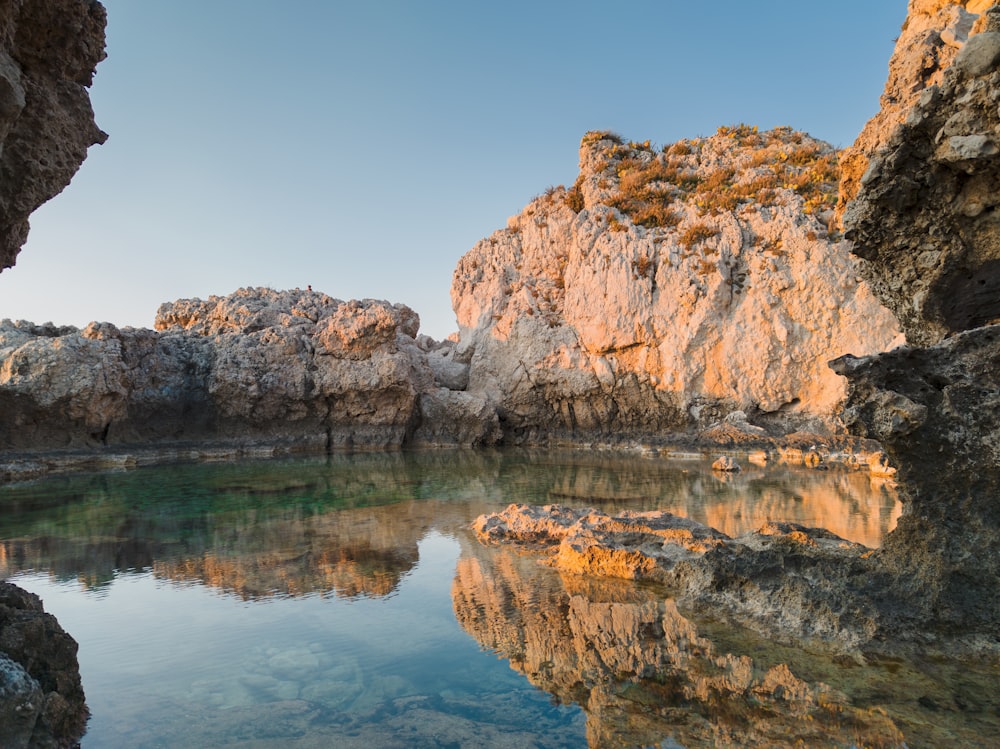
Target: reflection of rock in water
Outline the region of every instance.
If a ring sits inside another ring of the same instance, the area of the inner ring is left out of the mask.
[[[749,746],[841,746],[848,745],[903,746],[902,734],[884,712],[852,708],[845,695],[821,683],[811,684],[795,676],[786,664],[762,667],[747,656],[719,652],[677,609],[674,602],[625,582],[571,577],[562,579],[532,559],[502,548],[491,554],[467,550],[460,561],[453,586],[453,604],[460,624],[484,646],[496,651],[533,682],[562,701],[579,703],[587,712],[590,747],[656,746],[670,736],[686,747]]]
[[[230,527],[230,538],[217,541],[200,555],[157,561],[153,566],[155,575],[179,581],[194,581],[248,598],[316,593],[332,593],[340,597],[385,596],[395,590],[401,579],[419,561],[418,542],[431,526],[438,504],[432,501],[418,502],[409,501],[386,507],[349,509],[312,516],[287,517],[237,529]]]
[[[40,599],[10,583],[0,582],[0,744],[6,749],[21,749],[75,745],[84,732],[88,715],[77,659],[77,643],[60,626],[53,616],[43,611]]]

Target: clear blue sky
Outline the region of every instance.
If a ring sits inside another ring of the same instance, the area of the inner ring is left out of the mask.
[[[343,299],[371,297],[406,303],[421,315],[423,332],[440,339],[457,328],[449,299],[451,274],[459,257],[550,185],[571,183],[576,176],[578,143],[587,130],[612,129],[627,138],[661,143],[712,133],[721,124],[790,125],[839,146],[848,146],[877,107],[894,40],[905,17],[907,0],[654,2],[369,0],[349,3],[336,0],[104,0],[109,15],[107,60],[100,64],[91,94],[99,124],[111,137],[91,153],[69,188],[33,214],[31,234],[15,268],[0,273],[0,317],[81,325],[94,320],[149,327],[161,301],[229,293],[245,285],[313,288]]]

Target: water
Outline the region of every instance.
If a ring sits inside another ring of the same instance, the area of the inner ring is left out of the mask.
[[[151,468],[119,473],[55,478],[0,490],[0,574],[37,594],[80,644],[79,661],[91,717],[83,748],[224,747],[251,749],[331,747],[484,747],[793,746],[797,740],[814,746],[991,746],[999,723],[995,665],[900,661],[862,666],[780,647],[681,611],[656,587],[559,575],[534,557],[480,545],[468,529],[473,518],[514,501],[676,511],[736,535],[772,519],[822,525],[852,540],[876,547],[900,514],[893,490],[853,471],[774,467],[723,477],[711,473],[708,461],[669,461],[608,453],[492,451],[344,455],[325,458]],[[954,709],[957,692],[975,710]]]

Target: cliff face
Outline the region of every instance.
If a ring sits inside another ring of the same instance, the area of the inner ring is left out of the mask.
[[[1000,481],[1000,440],[997,421],[1000,380],[1000,229],[997,211],[1000,177],[1000,121],[995,94],[1000,86],[1000,8],[993,7],[974,20],[973,33],[935,85],[925,89],[873,158],[855,200],[848,206],[843,219],[876,293],[898,315],[910,342],[924,348],[906,348],[873,357],[839,360],[834,366],[852,382],[846,417],[853,431],[881,440],[899,468],[905,509],[897,530],[886,540],[885,563],[907,581],[898,595],[909,598],[918,615],[949,627],[988,632],[994,642],[1000,613],[1000,519],[996,497]]]
[[[180,301],[160,306],[155,330],[118,328],[108,323],[93,323],[83,330],[6,322],[0,326],[0,403],[5,417],[0,424],[0,446],[8,450],[79,448],[107,446],[229,442],[244,445],[259,443],[312,450],[343,446],[392,447],[408,442],[476,444],[494,440],[495,415],[472,395],[438,386],[433,363],[443,359],[440,349],[431,357],[415,340],[420,319],[407,307],[374,300],[344,302],[316,292],[242,289],[227,297]],[[425,409],[431,409],[437,418],[425,419]]]
[[[854,144],[843,152],[841,161],[843,174],[840,186],[840,211],[857,194],[871,158],[886,142],[925,89],[940,83],[944,74],[973,30],[979,14],[992,5],[992,0],[910,0],[907,17],[903,25],[890,61],[887,81],[880,103],[880,110],[866,125]]]
[[[640,434],[710,425],[734,410],[744,411],[754,422],[782,429],[831,426],[845,391],[842,383],[824,364],[835,355],[886,350],[897,342],[897,325],[861,281],[846,244],[828,231],[837,188],[837,156],[831,147],[786,128],[763,133],[746,125],[656,151],[647,143],[625,143],[610,133],[588,133],[580,148],[580,175],[571,189],[553,188],[461,258],[453,277],[452,298],[462,333],[458,348],[472,359],[468,386],[497,402],[506,437],[514,441],[555,435]]]
[[[37,207],[64,190],[86,157],[88,146],[104,142],[107,137],[96,125],[87,90],[91,84],[97,64],[105,57],[105,8],[96,0],[9,0],[0,7],[0,270],[12,266],[29,233],[28,217]]]

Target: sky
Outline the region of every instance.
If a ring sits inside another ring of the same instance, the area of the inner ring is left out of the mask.
[[[29,238],[14,268],[0,273],[0,317],[83,326],[93,320],[150,328],[161,302],[226,294],[244,286],[307,287],[340,299],[373,298],[405,303],[421,314],[421,331],[439,340],[457,329],[448,291],[458,259],[551,185],[571,184],[577,175],[579,139],[589,130],[612,130],[631,140],[665,143],[714,133],[720,125],[792,126],[839,147],[848,146],[877,109],[895,39],[906,14],[906,0],[757,0],[599,2],[548,0],[367,0],[347,3],[340,0],[103,0],[108,12],[107,59],[99,65],[91,94],[98,125],[110,135],[106,144],[93,147],[69,188],[33,213]]]

